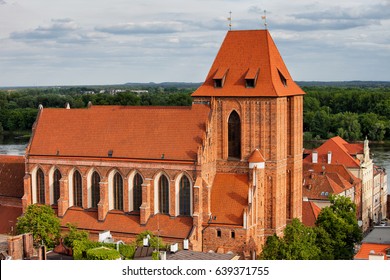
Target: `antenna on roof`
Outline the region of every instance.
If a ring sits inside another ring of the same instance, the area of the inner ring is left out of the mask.
[[[232,15],[231,17],[232,13],[231,11],[229,12],[230,16],[226,19],[229,21],[229,29],[231,32],[232,28]]]
[[[266,10],[264,10],[264,15],[261,17],[264,22],[264,25],[266,31],[268,28],[267,19],[266,14]]]

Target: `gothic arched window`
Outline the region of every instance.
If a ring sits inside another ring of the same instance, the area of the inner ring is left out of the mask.
[[[180,181],[179,190],[179,204],[180,202],[179,214],[182,215],[188,216],[192,213],[190,213],[191,209],[191,193],[190,182],[187,176],[183,176]]]
[[[159,212],[163,214],[169,214],[169,183],[167,177],[163,175],[162,174],[159,180]]]
[[[143,180],[140,174],[136,173],[133,180],[133,203],[134,211],[138,211],[142,203],[142,188]]]
[[[58,201],[60,197],[60,180],[62,177],[61,173],[60,172],[58,169],[56,169],[53,175],[53,204],[56,205],[58,204]]]
[[[100,186],[99,188],[100,180],[100,175],[95,171],[94,171],[91,178],[91,207],[93,208],[97,208],[100,200]]]
[[[36,177],[37,195],[37,202],[40,204],[45,204],[45,180],[43,171],[40,169],[38,169],[37,172]]]
[[[122,176],[118,173],[117,172],[114,176],[113,181],[113,191],[114,205],[114,209],[123,211],[123,181]]]
[[[228,156],[229,158],[233,158],[240,159],[241,157],[241,125],[240,118],[237,112],[233,111],[230,115],[229,117],[228,124]]]
[[[82,207],[82,177],[79,171],[76,170],[73,175],[73,191],[74,205],[80,207]]]

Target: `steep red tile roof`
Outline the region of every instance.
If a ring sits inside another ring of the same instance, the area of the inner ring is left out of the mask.
[[[267,30],[245,30],[243,31],[229,31],[226,36],[203,85],[194,92],[192,96],[266,96],[273,97],[282,96],[303,95],[304,93],[300,87],[293,81],[273,40]],[[229,69],[226,75],[226,79],[222,88],[214,88],[214,79],[219,79],[225,69]],[[258,70],[257,81],[254,88],[246,88],[245,78],[254,77]],[[282,75],[286,81],[286,85],[284,85]]]
[[[181,160],[196,161],[198,148],[202,144],[206,123],[211,109],[205,105],[195,104],[191,107],[158,107],[114,106],[94,106],[84,109],[45,109],[41,110],[28,152],[28,155],[62,156],[97,157],[107,158],[110,150],[113,158],[150,159]]]
[[[22,215],[22,207],[16,207],[12,206],[0,205],[0,234],[6,234],[14,233],[16,232],[11,232],[16,229],[16,226],[17,218]]]
[[[23,179],[25,175],[25,160],[23,156],[0,155],[0,196],[12,197],[21,198],[24,193],[24,181]]]
[[[182,239],[187,238],[192,228],[192,217],[179,217],[171,218],[167,215],[163,215],[159,214],[151,217],[145,227],[139,224],[139,216],[126,215],[122,213],[112,212],[108,213],[103,223],[97,220],[97,211],[86,211],[77,208],[73,208],[68,210],[63,218],[61,218],[61,225],[64,226],[68,223],[76,224],[79,229],[103,231],[105,230],[109,230],[113,232],[120,233],[138,234],[146,230],[149,230],[156,234],[158,233],[162,237],[180,238]]]
[[[390,249],[390,244],[381,244],[367,243],[363,243],[360,248],[359,252],[355,255],[354,259],[367,260],[369,259],[369,255],[371,251],[375,252],[375,254],[382,254],[384,255],[384,259],[386,260],[390,259],[386,256],[386,249]]]
[[[257,149],[255,149],[252,153],[248,159],[248,162],[252,163],[255,162],[265,162],[265,160],[261,152]]]
[[[316,150],[318,154],[318,163],[327,163],[328,152],[331,151],[332,155],[331,163],[342,164],[349,168],[358,168],[360,165],[360,161],[352,156],[362,149],[362,144],[350,144],[338,136],[337,136],[330,139],[325,142],[319,147]],[[303,161],[307,163],[312,163],[312,153],[306,157]]]
[[[302,203],[302,220],[303,224],[307,226],[314,227],[315,225],[316,220],[321,210],[321,208],[317,206],[314,202],[304,201]]]
[[[248,204],[248,174],[239,174],[217,173],[212,186],[211,197],[211,212],[212,216],[217,218],[211,222],[217,224],[238,225],[243,225],[243,210]]]
[[[344,165],[338,164],[326,164],[316,163],[318,164],[304,162],[303,167],[303,176],[304,182],[303,189],[302,193],[303,197],[307,197],[308,199],[327,200],[329,194],[333,194],[337,195],[347,190],[360,183],[362,181],[355,177]]]

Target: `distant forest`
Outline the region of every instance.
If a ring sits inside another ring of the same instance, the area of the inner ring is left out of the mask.
[[[363,140],[366,136],[371,140],[377,141],[390,140],[390,82],[361,82],[298,82],[306,93],[304,97],[304,140],[328,139],[333,136],[338,135],[349,141]],[[31,88],[6,88],[0,89],[0,133],[29,132],[36,118],[38,106],[63,108],[67,102],[73,108],[84,108],[90,101],[95,105],[178,106],[190,106],[192,101],[191,94],[200,84],[196,83],[168,83],[154,84],[129,83],[124,85],[108,86],[53,87]]]

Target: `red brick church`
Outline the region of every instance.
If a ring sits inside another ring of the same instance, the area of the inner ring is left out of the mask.
[[[188,238],[190,248],[199,251],[232,252],[242,254],[259,253],[266,237],[274,233],[281,234],[287,223],[293,218],[302,218],[302,122],[303,92],[292,79],[268,31],[264,30],[229,31],[203,84],[192,94],[193,102],[192,107],[89,106],[83,109],[66,108],[62,109],[40,108],[31,139],[26,151],[26,175],[24,181],[23,209],[33,203],[53,205],[64,226],[68,221],[90,232],[92,237],[102,230],[110,230],[114,238],[129,241],[142,231],[150,230],[168,242],[181,242]]]

